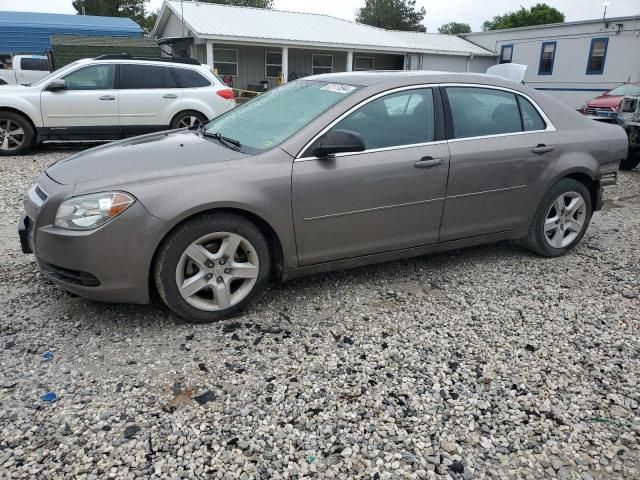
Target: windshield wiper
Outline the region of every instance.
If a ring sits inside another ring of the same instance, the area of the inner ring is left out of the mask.
[[[235,150],[242,146],[241,142],[235,139],[224,136],[220,132],[210,133],[203,129],[200,130],[202,135],[211,138],[215,139]]]

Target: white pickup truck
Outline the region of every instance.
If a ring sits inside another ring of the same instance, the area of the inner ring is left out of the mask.
[[[4,64],[0,64],[0,85],[14,84],[27,85],[36,82],[50,73],[50,68],[47,56],[33,55],[15,55],[12,59],[11,68],[3,68]]]

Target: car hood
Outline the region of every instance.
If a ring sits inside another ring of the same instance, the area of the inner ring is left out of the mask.
[[[192,130],[175,130],[146,135],[99,146],[85,151],[62,160],[49,167],[46,172],[49,177],[60,184],[73,184],[103,180],[107,183],[114,180],[131,181],[179,174],[186,169],[215,162],[232,160],[245,157],[246,155],[226,147],[211,139],[205,139]]]
[[[588,101],[587,104],[588,107],[599,108],[603,108],[605,107],[617,109],[619,107],[620,103],[623,98],[622,96],[613,96],[604,95],[597,97]]]

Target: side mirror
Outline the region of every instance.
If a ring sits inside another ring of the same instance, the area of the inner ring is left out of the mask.
[[[67,89],[65,80],[61,79],[56,79],[47,85],[46,90],[54,92],[63,90]]]
[[[339,129],[337,130],[332,130],[327,133],[318,140],[311,152],[315,156],[319,158],[325,158],[331,155],[340,153],[357,152],[361,152],[365,150],[365,144],[362,136],[358,133],[352,131]]]

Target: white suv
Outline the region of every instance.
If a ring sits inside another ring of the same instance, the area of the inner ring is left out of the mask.
[[[50,140],[111,140],[161,130],[196,126],[229,110],[235,106],[233,91],[205,66],[192,59],[147,59],[125,55],[105,55],[97,58],[79,60],[56,71],[30,86],[0,86],[0,155],[17,155],[29,152],[38,142]]]

